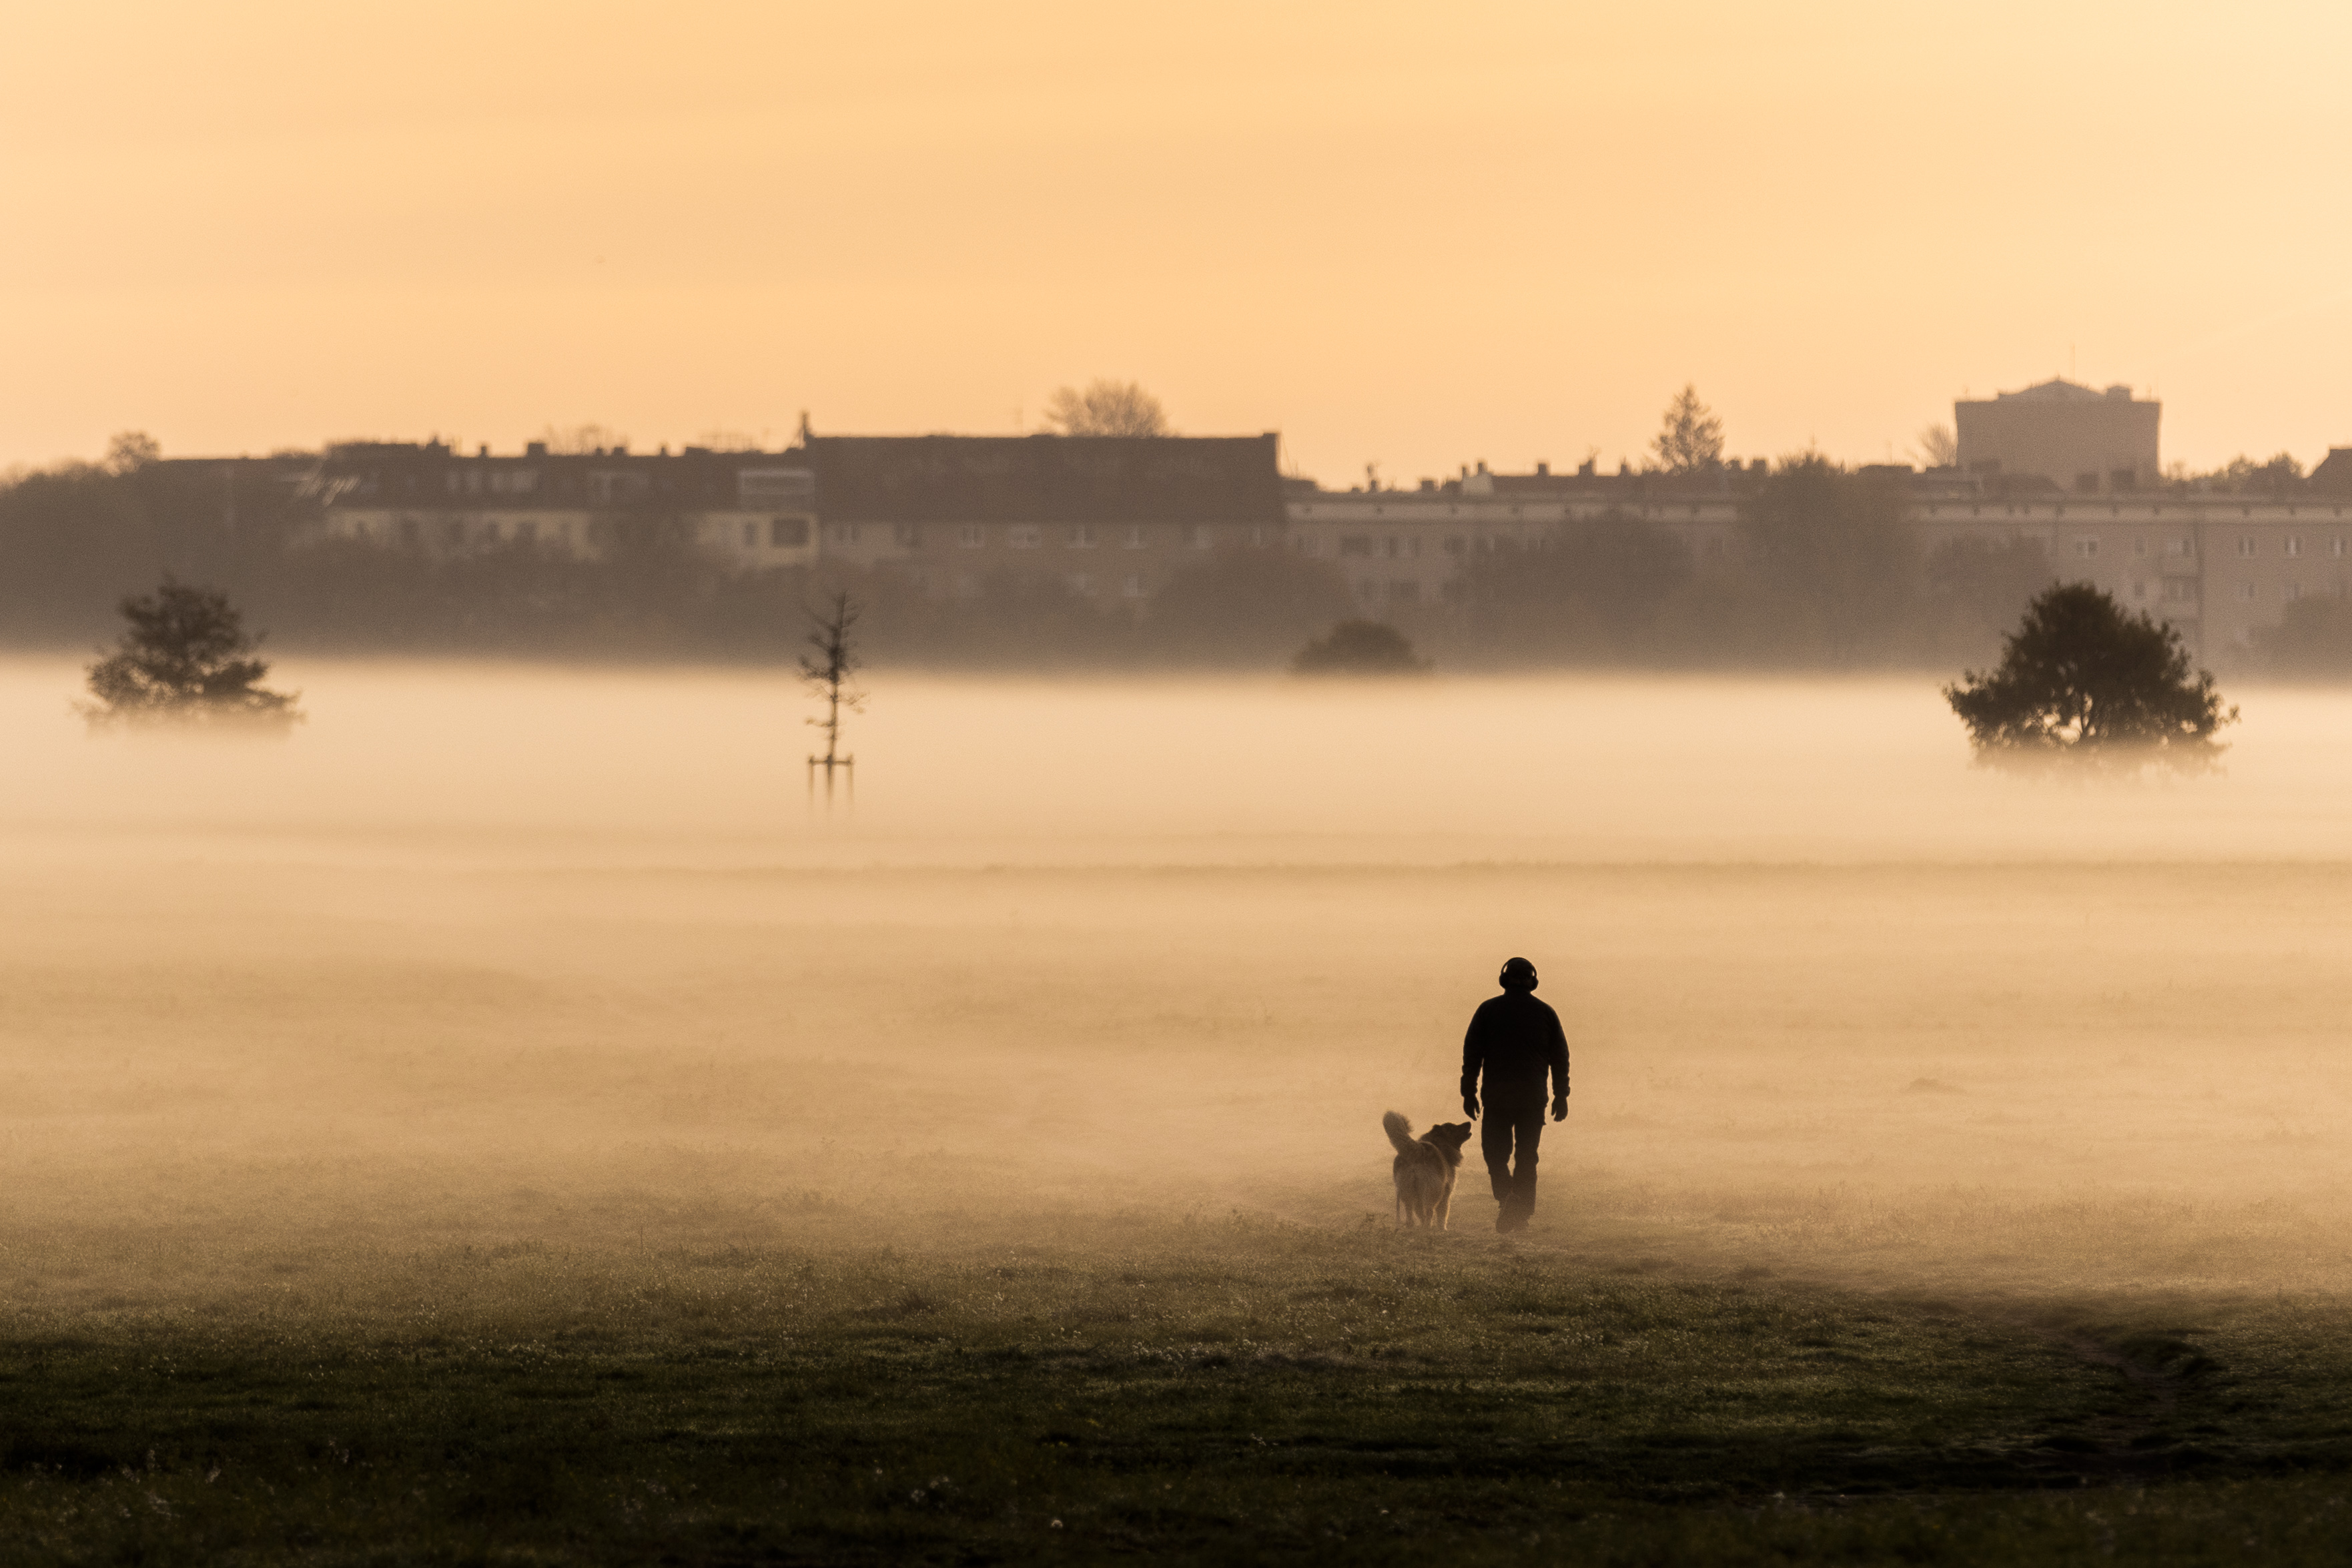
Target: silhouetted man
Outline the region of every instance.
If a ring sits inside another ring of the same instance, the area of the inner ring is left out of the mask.
[[[1481,1143],[1499,1209],[1495,1227],[1500,1232],[1523,1229],[1534,1209],[1547,1075],[1553,1088],[1549,1107],[1555,1122],[1565,1119],[1570,1086],[1570,1062],[1564,1034],[1555,1011],[1531,994],[1538,982],[1534,965],[1516,956],[1506,963],[1498,978],[1504,993],[1480,1005],[1465,1034],[1461,1089],[1465,1111],[1475,1120],[1481,1117],[1480,1078],[1484,1072],[1484,1111]]]

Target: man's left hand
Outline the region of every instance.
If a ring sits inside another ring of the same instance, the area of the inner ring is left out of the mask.
[[[1564,1121],[1567,1112],[1567,1096],[1563,1094],[1554,1097],[1551,1107],[1551,1118],[1556,1122]]]

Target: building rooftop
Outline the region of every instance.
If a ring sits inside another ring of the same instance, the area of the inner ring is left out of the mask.
[[[1223,521],[1283,522],[1285,483],[1277,466],[1278,437],[1270,434],[1238,437],[811,437],[785,458],[814,470],[824,515],[844,521],[1094,522]]]

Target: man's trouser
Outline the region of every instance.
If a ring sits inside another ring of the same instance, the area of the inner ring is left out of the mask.
[[[1481,1147],[1489,1170],[1494,1195],[1500,1204],[1522,1216],[1533,1214],[1536,1194],[1538,1145],[1544,1123],[1545,1103],[1539,1100],[1524,1104],[1486,1104],[1483,1108]],[[1516,1171],[1512,1162],[1516,1151]]]

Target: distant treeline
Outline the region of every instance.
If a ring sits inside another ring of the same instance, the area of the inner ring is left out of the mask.
[[[575,562],[520,543],[445,559],[357,543],[293,543],[313,511],[276,486],[232,494],[217,472],[132,460],[35,471],[0,486],[0,645],[81,652],[113,635],[116,602],[168,574],[224,589],[281,652],[780,662],[794,655],[807,628],[803,607],[832,585],[848,586],[863,605],[866,655],[877,662],[991,668],[1276,668],[1335,623],[1360,613],[1331,566],[1277,548],[1225,553],[1182,573],[1139,617],[1067,594],[1053,577],[1005,574],[970,597],[937,600],[889,567],[731,573],[700,556],[656,516],[621,527],[603,560]],[[1917,546],[1900,479],[1804,458],[1785,462],[1745,490],[1738,560],[1698,562],[1679,540],[1628,513],[1563,526],[1538,549],[1471,558],[1445,603],[1399,615],[1397,624],[1444,668],[1596,666],[1687,668],[1946,668],[1990,660],[2032,595],[2057,575],[2038,544]],[[2301,600],[2257,648],[2275,674],[2352,673],[2352,606],[2339,599]]]

